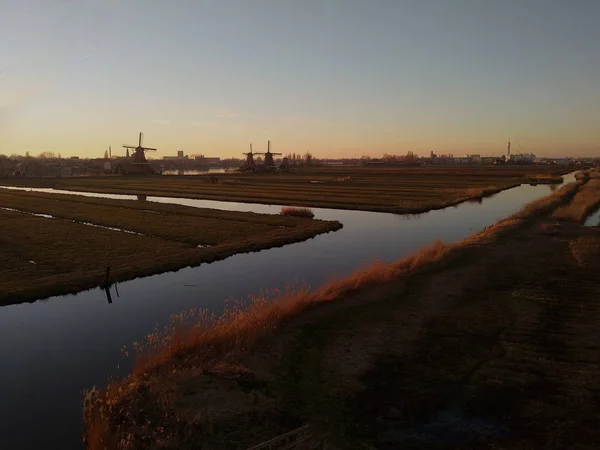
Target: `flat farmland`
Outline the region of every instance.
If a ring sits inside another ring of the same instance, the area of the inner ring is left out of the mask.
[[[400,213],[416,213],[450,206],[469,200],[481,198],[511,187],[537,179],[541,180],[562,175],[573,169],[553,166],[484,166],[478,167],[432,166],[427,167],[379,168],[306,168],[293,173],[240,173],[218,174],[219,182],[212,184],[208,176],[101,177],[93,178],[34,179],[10,180],[10,184],[20,186],[43,187],[91,192],[176,197],[270,204],[294,205]]]
[[[121,281],[221,259],[236,253],[254,251],[307,239],[321,233],[338,229],[342,224],[304,218],[212,210],[145,202],[89,198],[80,196],[0,190],[0,247],[2,254],[0,261],[0,303],[6,304],[77,291],[96,286],[103,282],[106,268],[110,267],[111,281]]]

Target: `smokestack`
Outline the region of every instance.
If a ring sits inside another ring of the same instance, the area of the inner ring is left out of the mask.
[[[511,144],[509,139],[507,146],[507,156],[510,157],[510,154]]]
[[[112,159],[112,155],[111,146],[109,146],[109,159]]]

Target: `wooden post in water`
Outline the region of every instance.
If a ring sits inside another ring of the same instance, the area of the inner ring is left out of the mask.
[[[106,269],[104,281],[103,286],[105,287],[109,287],[110,285],[110,266],[107,266]]]

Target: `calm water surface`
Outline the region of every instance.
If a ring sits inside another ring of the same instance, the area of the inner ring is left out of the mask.
[[[600,226],[600,208],[598,208],[598,209],[588,216],[584,224],[584,226],[595,227]]]
[[[498,194],[479,203],[469,203],[417,216],[411,216],[312,208],[317,218],[337,220],[344,224],[343,230],[315,237],[309,241],[254,253],[237,255],[222,261],[118,284],[119,298],[113,290],[110,305],[103,290],[95,289],[74,295],[55,297],[31,303],[0,307],[0,449],[83,449],[81,419],[82,391],[94,385],[103,386],[109,374],[128,371],[130,362],[120,349],[140,339],[157,325],[161,327],[167,323],[170,315],[193,307],[219,310],[227,298],[243,298],[264,288],[283,288],[299,279],[316,286],[335,276],[347,275],[360,266],[375,260],[394,261],[437,239],[449,242],[459,240],[517,211],[525,204],[552,191],[548,185],[530,186],[525,185]],[[279,214],[280,206],[183,199],[148,197],[146,201],[181,204],[191,206]],[[132,196],[79,193],[90,196],[136,199]],[[573,181],[573,175],[565,176],[565,182]],[[48,192],[74,192],[39,189]]]

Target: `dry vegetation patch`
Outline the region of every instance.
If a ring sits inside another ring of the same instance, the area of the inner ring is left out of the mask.
[[[558,209],[553,215],[556,219],[571,221],[579,223],[583,223],[588,215],[600,206],[600,179],[591,178],[585,183],[570,203]]]
[[[396,263],[374,265],[315,290],[301,289],[253,298],[249,303],[233,305],[221,318],[198,312],[175,320],[171,327],[140,345],[135,374],[90,396],[85,409],[88,449],[102,449],[105,442],[127,436],[131,439],[116,448],[128,449],[147,448],[178,448],[199,441],[207,448],[243,448],[307,422],[330,431],[341,448],[364,445],[385,445],[376,432],[376,416],[386,427],[395,423],[388,409],[404,397],[406,407],[394,406],[414,419],[402,419],[408,433],[417,430],[423,417],[442,411],[449,392],[455,392],[476,409],[486,404],[474,401],[470,393],[487,399],[489,408],[506,408],[493,402],[493,392],[473,377],[502,353],[502,337],[506,327],[529,323],[527,313],[545,320],[544,326],[551,326],[546,309],[519,304],[517,296],[507,303],[506,290],[516,293],[552,272],[552,281],[563,274],[540,262],[565,256],[569,238],[540,233],[531,223],[572,197],[580,185],[575,183],[462,243],[449,246],[440,243]],[[140,400],[141,392],[177,392],[176,396],[162,395],[168,401]],[[489,372],[510,384],[510,360],[503,369]],[[522,408],[512,409],[516,417],[533,404],[524,398]],[[145,440],[144,436],[155,436],[158,428],[169,431],[159,439]],[[550,375],[557,365],[550,364],[543,368]],[[224,412],[216,402],[231,402]],[[136,426],[158,417],[160,428],[156,423]],[[189,395],[182,386],[192,387]]]
[[[305,217],[309,218],[313,218],[314,214],[311,209],[302,207],[282,207],[281,211],[281,215],[286,216]]]

